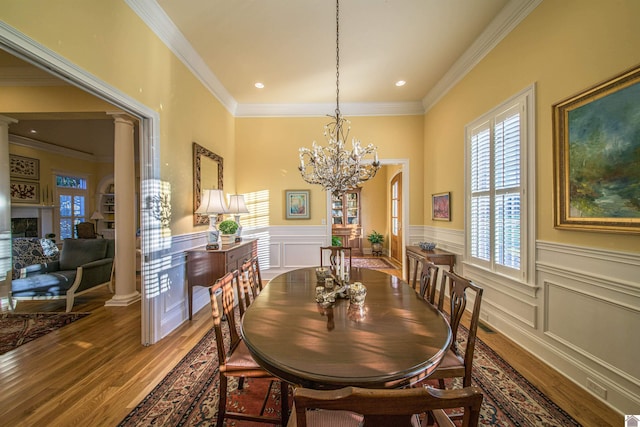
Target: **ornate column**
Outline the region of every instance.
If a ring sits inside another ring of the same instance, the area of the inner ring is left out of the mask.
[[[11,123],[16,123],[17,120],[4,116],[0,116],[0,279],[4,281],[6,273],[11,268],[11,209],[10,196],[9,147],[8,128]],[[6,296],[4,292],[0,290],[0,296]]]
[[[134,123],[132,118],[122,113],[110,113],[114,118],[114,141],[115,235],[116,254],[115,261],[115,295],[104,304],[108,306],[127,306],[140,300],[140,294],[136,289],[135,256],[135,192]]]

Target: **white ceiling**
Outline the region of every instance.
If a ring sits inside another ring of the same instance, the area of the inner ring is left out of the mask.
[[[335,107],[336,83],[336,2],[321,0],[124,0],[191,70],[231,113],[237,116],[322,115],[332,113]],[[421,114],[467,72],[538,4],[541,0],[342,0],[340,6],[340,101],[342,112],[347,115],[366,114]],[[22,78],[21,84],[45,84],[48,78],[24,71],[25,63],[3,59],[0,51],[0,85],[14,84]],[[50,142],[102,156],[109,141],[88,140],[85,126],[82,141],[71,131],[61,139],[59,124]],[[22,115],[19,132],[28,132],[31,117]],[[40,115],[33,124],[45,125],[48,119]],[[408,82],[402,88],[394,85],[398,79]],[[264,90],[253,87],[257,81],[264,83]],[[60,115],[50,117],[60,121]]]

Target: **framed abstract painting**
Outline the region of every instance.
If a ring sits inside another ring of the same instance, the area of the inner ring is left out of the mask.
[[[432,219],[435,220],[446,221],[450,221],[450,192],[432,194]]]
[[[286,208],[286,219],[310,219],[310,190],[285,190]]]
[[[554,149],[554,224],[556,228],[611,232],[640,233],[640,152],[640,66],[626,72],[570,98],[553,105]]]

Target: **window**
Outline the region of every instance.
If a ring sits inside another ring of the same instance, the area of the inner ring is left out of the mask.
[[[534,237],[527,219],[528,198],[527,179],[528,170],[535,170],[529,163],[533,161],[533,145],[533,137],[528,134],[528,130],[533,128],[533,86],[483,116],[466,127],[467,174],[466,179],[467,196],[466,215],[468,227],[467,240],[467,260],[473,264],[507,276],[523,280],[527,280],[528,253],[534,253],[528,247],[529,237],[532,242]]]
[[[77,237],[75,227],[77,223],[85,221],[85,206],[87,182],[85,178],[74,176],[70,176],[56,175],[56,184],[59,206],[59,235],[61,239]]]

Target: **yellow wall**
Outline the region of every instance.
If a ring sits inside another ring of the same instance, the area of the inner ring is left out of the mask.
[[[529,85],[536,83],[536,196],[537,238],[542,240],[636,252],[640,252],[640,237],[636,235],[557,230],[553,226],[553,198],[552,105],[640,63],[640,27],[637,22],[640,12],[640,2],[633,0],[604,1],[600,0],[544,1],[457,85],[425,115],[425,157],[432,158],[425,161],[425,194],[452,191],[452,223],[433,223],[428,214],[430,202],[425,198],[424,224],[459,229],[464,228],[464,126],[471,121]]]
[[[236,141],[238,153],[237,176],[237,189],[241,194],[266,190],[270,190],[269,215],[270,225],[318,225],[327,217],[326,194],[319,186],[307,184],[303,181],[297,168],[299,164],[298,149],[302,147],[311,147],[313,140],[322,145],[327,145],[323,135],[323,127],[329,120],[326,116],[317,118],[236,118]],[[348,117],[351,121],[351,136],[361,140],[362,144],[372,143],[377,146],[380,159],[409,159],[412,172],[411,177],[411,200],[422,200],[423,118],[419,116],[398,116],[396,117]],[[311,189],[311,219],[307,221],[287,221],[284,217],[284,193],[285,189]],[[422,220],[422,202],[411,204],[410,221],[419,224]]]
[[[56,52],[113,87],[158,112],[160,119],[160,144],[161,180],[169,182],[172,192],[172,233],[177,234],[203,230],[204,226],[194,229],[192,219],[192,142],[195,141],[224,158],[225,166],[230,165],[224,178],[225,190],[233,190],[235,186],[235,156],[233,118],[123,1],[71,0],[62,4],[45,0],[3,0],[2,5],[2,18],[4,22]]]
[[[387,227],[387,218],[388,210],[387,205],[388,193],[387,170],[392,166],[382,166],[373,179],[365,183],[362,187],[361,195],[362,201],[361,207],[362,217],[361,221],[363,237],[363,249],[370,248],[370,244],[367,239],[367,235],[375,230],[385,236],[384,245],[388,247],[387,238],[388,234]]]

